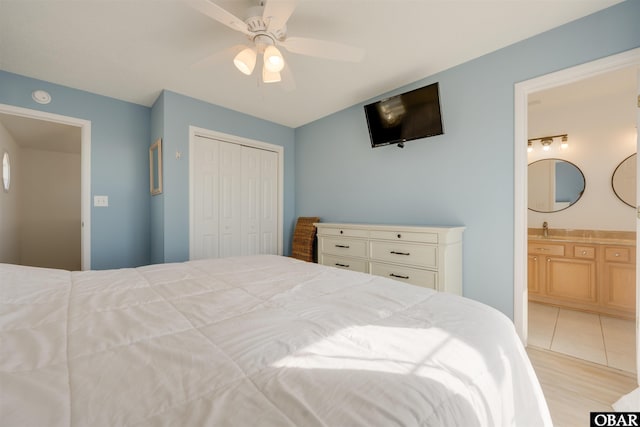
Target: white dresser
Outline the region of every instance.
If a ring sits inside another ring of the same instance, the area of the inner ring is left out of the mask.
[[[462,295],[462,237],[465,227],[433,227],[327,223],[316,223],[318,240],[318,263],[325,265],[388,277],[416,285]]]

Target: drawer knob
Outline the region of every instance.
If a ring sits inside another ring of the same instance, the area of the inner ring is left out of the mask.
[[[582,255],[587,255],[587,251],[585,250],[583,250],[582,253]]]
[[[537,257],[533,257],[533,260],[536,261],[537,261]]]
[[[335,247],[340,248],[348,248],[351,246],[347,245],[336,244]]]
[[[401,238],[401,234],[397,234],[397,238]]]
[[[340,234],[343,234],[344,233],[343,230],[340,230]]]
[[[409,276],[399,275],[398,275],[394,273],[390,273],[389,276],[392,277],[404,279],[409,279]]]
[[[617,252],[613,255],[616,257],[619,257],[620,255],[621,254]]]
[[[549,262],[551,261],[551,258],[547,258],[546,261]]]
[[[400,252],[394,251],[390,251],[391,254],[400,255],[409,256],[410,254],[411,253],[405,252]]]

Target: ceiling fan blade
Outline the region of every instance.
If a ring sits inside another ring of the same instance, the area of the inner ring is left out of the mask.
[[[288,37],[285,41],[277,43],[292,53],[329,59],[352,62],[359,62],[363,60],[365,52],[360,48],[339,43],[315,39],[296,37]]]
[[[208,0],[184,0],[187,4],[196,10],[225,25],[233,29],[241,32],[245,34],[250,35],[247,24],[237,17],[216,4]]]
[[[297,0],[267,0],[263,12],[263,19],[267,24],[267,31],[276,31],[285,27],[286,23],[295,9],[297,4]]]
[[[223,50],[212,54],[205,57],[190,65],[190,69],[199,69],[208,68],[213,66],[217,63],[224,60],[231,62],[235,56],[249,46],[240,44],[241,45],[236,45]]]
[[[284,91],[289,92],[296,90],[296,83],[293,77],[293,74],[289,66],[286,63],[284,68],[281,72],[282,78],[281,84]]]

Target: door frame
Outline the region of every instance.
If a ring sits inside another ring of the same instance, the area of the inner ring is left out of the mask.
[[[528,122],[528,96],[535,92],[560,86],[605,73],[632,66],[640,66],[640,47],[628,51],[562,70],[515,84],[514,91],[514,221],[514,322],[518,335],[525,346],[527,342],[528,317],[527,270],[527,153],[526,149]],[[638,295],[638,285],[636,281],[636,292]],[[640,313],[636,313],[637,320]],[[640,343],[636,342],[637,348]]]
[[[91,270],[91,121],[42,111],[29,109],[6,104],[0,104],[0,113],[8,114],[21,117],[51,122],[70,126],[79,127],[81,132],[81,270]]]
[[[202,137],[254,148],[275,152],[278,158],[278,169],[277,186],[278,192],[277,211],[277,255],[283,255],[284,194],[284,147],[279,145],[237,136],[194,126],[189,126],[189,154],[193,153],[195,141],[195,137]],[[194,156],[190,154],[189,159],[189,259],[193,259],[195,239],[194,236],[195,231],[193,217],[195,213],[194,204],[194,179],[193,175],[194,169]]]

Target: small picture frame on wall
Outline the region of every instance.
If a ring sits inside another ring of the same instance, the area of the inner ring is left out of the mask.
[[[163,190],[162,177],[162,140],[159,138],[150,146],[149,151],[150,189],[151,196],[161,194]]]

